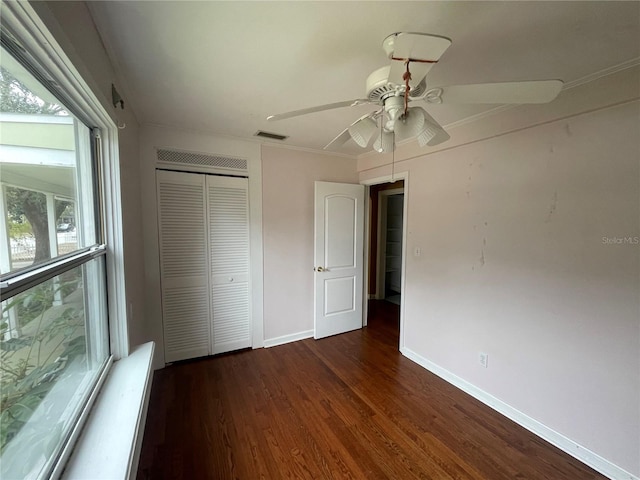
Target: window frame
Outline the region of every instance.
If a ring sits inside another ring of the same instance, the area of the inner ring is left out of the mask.
[[[109,104],[103,96],[101,101],[85,81],[33,8],[28,2],[2,2],[0,18],[3,35],[8,33],[28,61],[30,70],[35,70],[38,79],[60,99],[80,121],[92,127],[92,141],[98,183],[95,187],[95,197],[98,201],[96,217],[101,220],[98,230],[99,245],[81,249],[37,266],[5,276],[0,284],[3,296],[12,296],[75,266],[85,263],[96,257],[104,256],[110,356],[105,368],[93,389],[78,419],[51,472],[51,479],[60,476],[87,417],[114,360],[122,359],[129,355],[129,346],[124,265],[124,245],[123,241],[117,118],[104,107]]]
[[[32,7],[26,2],[2,2],[2,25],[30,55],[41,71],[50,78],[54,80],[62,100],[68,102],[75,115],[79,111],[84,112],[86,118],[81,118],[100,132],[95,145],[95,151],[100,158],[95,159],[100,169],[100,186],[102,209],[102,241],[106,246],[106,254],[108,305],[110,324],[111,349],[115,359],[125,358],[129,353],[129,344],[127,330],[127,305],[125,293],[124,258],[121,206],[117,119],[112,117],[78,72]]]

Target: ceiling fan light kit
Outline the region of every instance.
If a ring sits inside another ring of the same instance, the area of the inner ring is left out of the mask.
[[[423,132],[417,136],[418,142],[421,147],[428,146],[434,146],[444,142],[450,139],[449,134],[423,109],[421,109],[425,120],[425,125],[427,126]]]
[[[361,147],[365,148],[369,143],[378,130],[377,123],[371,117],[367,117],[351,125],[348,129],[351,138]]]
[[[330,142],[324,149],[338,149],[350,139],[363,148],[367,148],[374,137],[380,132],[373,144],[373,149],[381,153],[394,152],[396,139],[401,140],[416,138],[421,147],[437,145],[450,139],[449,135],[438,122],[421,107],[415,106],[409,107],[409,102],[422,102],[427,105],[444,103],[497,104],[529,104],[550,102],[559,94],[564,82],[558,80],[546,80],[446,86],[427,88],[426,75],[451,44],[451,40],[445,37],[430,34],[398,32],[384,38],[382,46],[392,64],[375,70],[366,79],[366,98],[339,102],[270,116],[266,119],[272,121],[338,108],[370,104],[375,106],[376,110],[359,118]]]
[[[395,147],[394,137],[394,133],[389,131],[383,130],[379,136],[374,143],[374,150],[380,153],[388,153],[394,151]]]
[[[407,112],[394,122],[394,130],[397,138],[400,140],[416,137],[422,133],[425,129],[425,118],[422,112],[423,110],[418,107],[410,107]]]

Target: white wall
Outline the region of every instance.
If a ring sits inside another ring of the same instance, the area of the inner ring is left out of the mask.
[[[85,2],[30,2],[33,7],[116,124],[127,127],[120,130],[118,135],[119,147],[121,198],[123,207],[122,216],[124,249],[125,283],[127,302],[129,343],[131,347],[147,342],[150,338],[146,331],[144,293],[144,275],[140,189],[140,182],[138,154],[138,122],[125,97],[125,110],[115,109],[111,101],[111,84],[119,85],[119,81],[111,64]]]
[[[298,334],[308,334],[313,329],[314,195],[314,181],[358,183],[355,159],[269,146],[262,146],[263,172],[263,225],[265,286],[264,297],[265,338],[267,344],[282,341]]]
[[[547,110],[549,116],[532,128],[519,127],[506,134],[513,123],[495,119],[496,128],[508,129],[491,138],[462,142],[460,146],[402,161],[396,169],[410,171],[404,330],[405,352],[489,395],[590,451],[576,453],[586,459],[593,452],[605,460],[595,458],[614,478],[623,478],[624,471],[640,476],[640,244],[640,112],[636,71],[629,71],[608,86],[628,93],[626,101],[581,113],[568,114],[566,97]],[[380,177],[390,169],[373,166],[382,159],[364,158],[360,161],[361,179]],[[576,99],[589,95],[589,88],[565,93]],[[489,368],[479,366],[479,352],[489,353]],[[629,237],[631,243],[609,244],[606,239]],[[527,114],[538,110],[521,109],[520,121],[526,121]],[[585,110],[585,104],[575,101],[573,111]],[[421,247],[421,257],[411,255],[416,247]],[[532,113],[534,124],[542,118]]]

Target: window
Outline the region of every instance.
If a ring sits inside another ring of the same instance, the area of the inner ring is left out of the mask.
[[[94,162],[91,153],[91,130],[75,117],[3,48],[0,59],[0,166],[3,214],[0,225],[9,238],[8,253],[0,257],[0,273],[4,274],[29,267],[98,243],[94,207]]]
[[[48,474],[74,425],[108,357],[104,293],[104,267],[102,258],[95,258],[40,283],[1,302],[3,315],[13,311],[19,333],[4,326],[4,338],[2,342],[2,411],[0,419],[1,477],[9,479],[35,478]]]
[[[84,415],[111,361],[113,345],[121,345],[120,338],[110,339],[109,314],[113,314],[113,303],[122,299],[122,292],[110,286],[122,276],[107,255],[110,240],[115,236],[112,221],[107,225],[102,207],[105,203],[100,186],[107,183],[100,177],[105,162],[99,159],[103,151],[113,151],[113,142],[107,146],[101,145],[99,130],[92,127],[96,124],[104,125],[105,115],[92,123],[98,103],[92,95],[87,104],[87,92],[63,90],[51,66],[36,61],[51,56],[37,52],[34,57],[27,47],[38,48],[36,41],[24,46],[12,26],[13,13],[35,15],[28,5],[15,4],[7,6],[3,2],[3,16],[11,10],[8,21],[2,20],[2,51],[0,52],[0,479],[48,478],[59,474],[64,458],[79,430],[76,426]],[[88,111],[75,98],[85,98],[85,104],[93,105]],[[113,212],[113,194],[106,199]],[[107,283],[107,270],[110,270],[112,283]]]

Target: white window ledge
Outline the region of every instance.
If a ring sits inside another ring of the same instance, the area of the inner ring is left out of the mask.
[[[150,342],[135,348],[129,356],[114,363],[97,399],[61,478],[65,480],[79,480],[94,479],[114,480],[135,478],[144,429],[153,371],[151,366],[154,348],[154,343]]]

